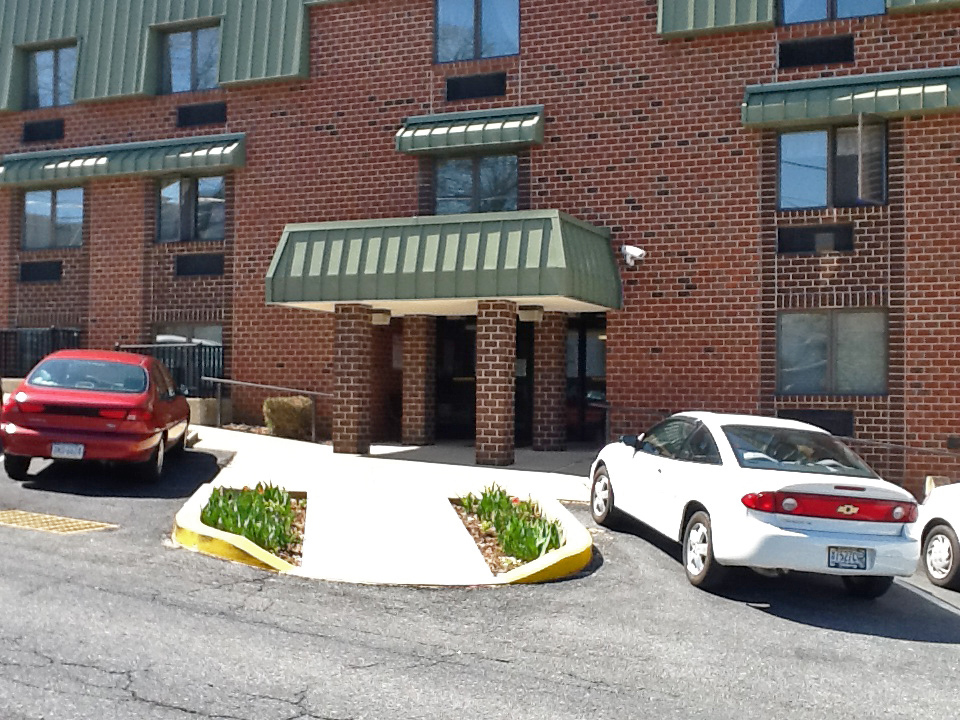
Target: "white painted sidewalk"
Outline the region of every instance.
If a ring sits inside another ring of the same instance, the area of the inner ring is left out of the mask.
[[[259,481],[309,493],[302,565],[297,574],[327,580],[384,584],[464,585],[488,583],[493,577],[447,498],[481,490],[494,482],[514,495],[587,501],[586,477],[594,451],[542,453],[519,449],[516,464],[506,469],[472,465],[473,448],[465,445],[440,445],[421,448],[376,445],[369,456],[333,454],[331,446],[198,426],[199,439],[194,448],[236,452],[234,459],[220,472],[213,484],[235,487],[255,486]]]

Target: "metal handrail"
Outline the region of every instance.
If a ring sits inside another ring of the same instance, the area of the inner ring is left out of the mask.
[[[221,424],[222,408],[222,384],[282,391],[311,396],[311,441],[316,443],[316,398],[320,397],[327,398],[334,398],[334,393],[304,390],[295,388],[219,378],[215,378],[207,376],[201,376],[201,380],[215,383],[217,406],[216,420],[218,428]]]

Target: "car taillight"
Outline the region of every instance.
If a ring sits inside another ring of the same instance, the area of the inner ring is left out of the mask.
[[[808,517],[855,520],[874,522],[893,522],[908,523],[915,522],[918,517],[918,507],[915,503],[875,499],[806,493],[762,492],[745,495],[741,500],[742,504],[748,508],[762,512],[779,513]]]
[[[747,508],[764,512],[775,512],[775,493],[767,492],[751,493],[744,496],[741,501]]]
[[[34,402],[18,402],[17,405],[19,410],[24,413],[42,413],[46,407],[43,404]]]
[[[152,418],[152,413],[144,409],[103,409],[99,411],[99,416],[106,419],[135,421],[142,422],[149,422]]]

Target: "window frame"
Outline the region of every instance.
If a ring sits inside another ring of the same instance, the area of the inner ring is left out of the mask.
[[[521,0],[517,0],[517,16],[516,20],[517,36],[517,52],[486,56],[482,55],[483,43],[483,16],[482,7],[485,0],[473,0],[473,45],[471,57],[441,60],[439,56],[440,45],[439,38],[440,4],[446,0],[434,0],[434,45],[433,60],[435,64],[441,64],[459,62],[469,62],[504,57],[512,57],[520,54],[521,25],[520,10]]]
[[[86,193],[83,185],[49,188],[32,188],[24,191],[21,195],[21,224],[19,248],[21,252],[28,252],[82,248],[84,243],[84,233],[86,218]],[[35,192],[47,192],[51,194],[50,209],[48,220],[49,236],[51,244],[40,247],[28,247],[26,243],[27,222],[27,195]],[[80,206],[80,223],[79,244],[57,244],[57,209],[59,192],[68,190],[77,190],[81,191]]]
[[[856,202],[852,204],[838,204],[836,195],[837,183],[838,134],[844,130],[855,130],[858,134],[857,166],[858,182],[857,192],[859,192],[859,178],[862,172],[862,149],[859,145],[859,139],[864,131],[865,126],[862,122],[858,125],[836,125],[779,131],[777,136],[776,207],[778,212],[839,209],[882,206],[887,204],[889,199],[889,157],[888,128],[885,122],[875,124],[883,126],[883,145],[881,163],[883,182],[882,198],[880,202]],[[824,131],[827,135],[826,199],[826,204],[822,205],[795,206],[787,207],[782,205],[783,185],[783,136]]]
[[[34,48],[24,51],[24,65],[23,110],[33,110],[74,105],[79,58],[79,49],[77,43],[62,43],[60,44]],[[37,55],[46,52],[53,52],[52,81],[53,102],[49,105],[39,103],[39,94],[37,104],[31,103],[32,97],[30,93],[32,69],[34,65],[33,58]],[[66,100],[60,97],[63,80],[61,73],[62,62],[61,57],[62,51],[73,50],[73,58],[72,77],[70,77],[70,97]]]
[[[486,212],[481,207],[484,198],[481,193],[481,165],[484,159],[504,157],[510,157],[514,158],[516,197],[516,209],[520,208],[520,157],[517,152],[511,153],[479,153],[451,155],[437,158],[433,163],[432,173],[433,193],[433,215],[450,213],[438,213],[439,193],[439,179],[440,167],[444,161],[470,159],[472,164],[471,171],[471,180],[470,209],[464,213],[452,213],[455,214],[473,214]]]
[[[787,0],[779,0],[778,5],[778,23],[782,26],[788,26],[799,25],[816,22],[823,22],[861,18],[874,17],[887,14],[887,10],[885,4],[882,12],[863,15],[852,15],[839,17],[838,12],[838,4],[841,0],[826,0],[827,10],[825,17],[788,22],[785,18],[785,12]]]
[[[220,87],[219,66],[220,54],[222,50],[221,36],[218,24],[174,29],[162,32],[161,42],[160,77],[160,95],[171,95],[200,92],[216,89]],[[173,90],[173,69],[170,59],[170,38],[177,35],[190,35],[190,87],[185,90]],[[199,33],[211,29],[217,30],[217,50],[216,79],[212,86],[198,87]]]
[[[189,242],[215,243],[225,241],[227,236],[226,219],[227,187],[227,175],[214,175],[168,176],[157,181],[156,198],[156,223],[154,242],[161,245]],[[198,225],[198,217],[200,205],[199,185],[202,180],[208,178],[220,178],[223,182],[223,193],[224,213],[222,238],[203,238],[199,236]],[[175,182],[180,183],[179,202],[179,237],[175,239],[164,239],[162,235],[163,197],[163,189]],[[184,222],[187,218],[191,219],[189,223]]]
[[[860,308],[818,308],[784,309],[778,310],[776,321],[776,344],[775,348],[776,396],[781,397],[810,396],[853,397],[884,397],[889,395],[890,371],[890,316],[888,307],[864,307]],[[883,316],[883,334],[885,361],[883,379],[883,390],[876,392],[855,391],[851,392],[842,392],[837,389],[837,368],[838,318],[842,315],[854,315],[856,314],[874,314]],[[787,391],[783,389],[782,372],[781,342],[783,338],[782,318],[788,315],[822,315],[828,317],[826,365],[824,389],[819,391]]]

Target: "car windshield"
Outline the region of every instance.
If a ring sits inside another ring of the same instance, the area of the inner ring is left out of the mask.
[[[28,377],[27,384],[35,386],[126,393],[143,393],[147,386],[147,375],[145,370],[140,366],[115,362],[74,358],[51,358],[40,363]]]
[[[834,436],[821,432],[770,426],[754,426],[735,425],[722,427],[741,467],[746,468],[779,470],[797,472],[829,474],[857,477],[877,477],[875,473],[854,453]]]

